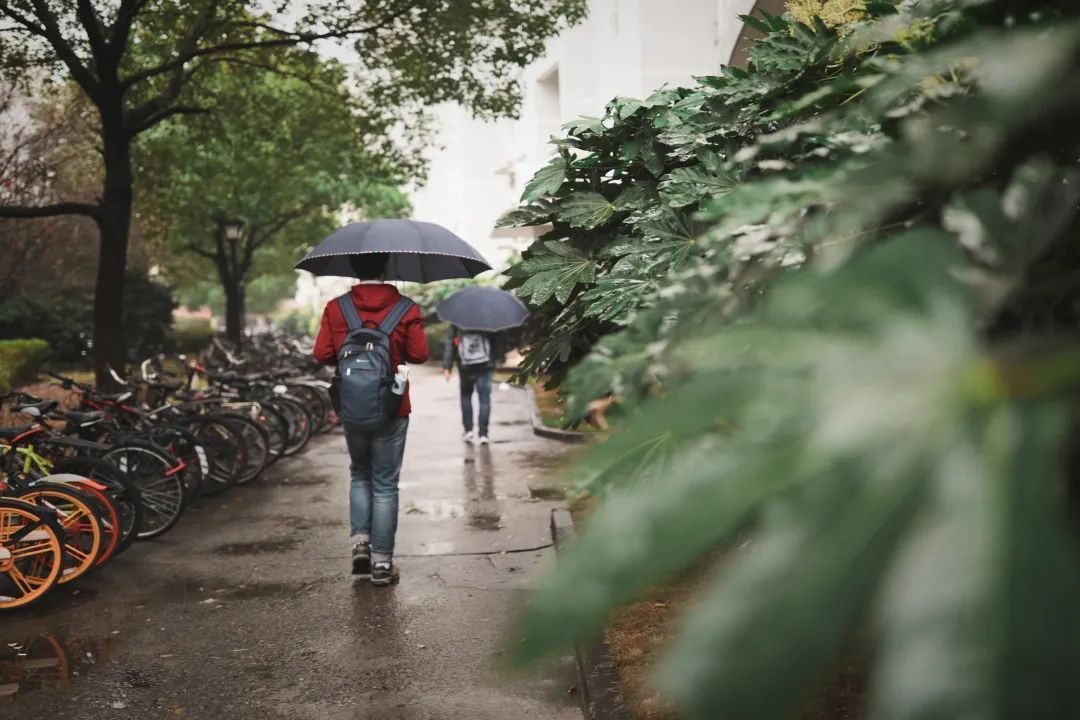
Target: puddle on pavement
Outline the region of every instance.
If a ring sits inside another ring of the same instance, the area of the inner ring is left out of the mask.
[[[495,491],[496,469],[489,446],[481,446],[477,448],[471,447],[467,449],[462,471],[462,477],[466,494],[465,507],[466,525],[471,528],[483,531],[496,531],[502,527],[500,504]]]
[[[556,470],[564,464],[565,458],[563,454],[557,455],[547,451],[514,451],[511,456],[516,466],[533,469],[546,470]]]
[[[295,548],[300,544],[301,538],[289,536],[291,537],[268,538],[254,541],[230,543],[217,546],[212,552],[222,555],[233,556],[242,556],[286,552]]]
[[[325,486],[330,484],[330,480],[326,478],[305,476],[291,476],[287,477],[269,477],[262,480],[260,484],[266,486],[294,486],[298,487]]]
[[[302,530],[308,530],[320,527],[337,527],[345,525],[346,521],[342,519],[328,518],[313,518],[291,515],[280,515],[274,518],[275,525],[284,525],[293,529]]]
[[[566,499],[566,492],[563,488],[550,486],[529,486],[529,494],[532,499],[542,500],[557,501]]]
[[[65,687],[85,675],[107,659],[108,643],[107,639],[81,638],[66,638],[57,634],[41,634],[28,637],[16,638],[4,637],[0,644],[0,702],[31,693]]]
[[[69,611],[91,601],[98,596],[100,590],[90,585],[96,580],[90,579],[89,581],[78,584],[57,586],[41,601],[20,611],[21,616],[28,618],[42,618]]]
[[[163,598],[171,602],[192,603],[209,607],[226,605],[230,602],[263,599],[293,598],[312,591],[325,582],[324,580],[311,580],[307,581],[231,583],[220,580],[203,580],[179,579],[165,584],[154,591],[154,598]],[[149,604],[155,600],[147,600],[145,604]]]
[[[407,503],[402,509],[403,514],[411,516],[422,517],[430,519],[455,519],[461,517],[465,512],[465,506],[463,502],[456,499],[419,497]]]

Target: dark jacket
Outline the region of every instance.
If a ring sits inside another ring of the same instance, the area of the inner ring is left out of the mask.
[[[405,362],[418,364],[426,362],[429,356],[429,347],[423,328],[421,312],[418,306],[414,305],[395,328],[390,337],[390,348],[391,362],[394,367]],[[320,364],[337,366],[338,351],[348,332],[348,327],[335,297],[325,306],[319,331],[313,349],[313,356]],[[358,284],[351,289],[350,293],[362,321],[381,322],[401,296],[394,286],[386,284]],[[406,417],[411,410],[408,388],[402,402],[399,417]]]
[[[461,370],[460,358],[458,348],[462,331],[455,326],[451,326],[445,337],[443,353],[443,368],[448,370],[456,366]],[[468,372],[480,372],[494,370],[500,359],[499,334],[495,333],[482,333],[488,336],[491,351],[490,355],[491,359],[489,363],[465,366]]]

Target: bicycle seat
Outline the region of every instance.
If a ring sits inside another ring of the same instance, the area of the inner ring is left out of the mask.
[[[11,409],[15,412],[25,413],[34,416],[44,416],[56,409],[60,404],[54,400],[46,400],[32,403],[24,403],[13,405]]]
[[[0,427],[0,439],[11,441],[35,427],[32,423],[20,426]]]
[[[171,393],[180,390],[183,386],[183,382],[178,380],[166,380],[168,381],[152,382],[148,385],[153,388],[163,390]]]
[[[68,411],[64,416],[66,420],[75,425],[83,427],[95,424],[104,420],[104,413],[97,411]]]

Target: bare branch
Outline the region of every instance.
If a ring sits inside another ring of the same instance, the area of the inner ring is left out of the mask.
[[[131,130],[134,135],[149,129],[154,126],[167,119],[179,115],[187,115],[207,113],[211,110],[208,108],[194,106],[173,106],[158,110],[150,114],[143,118],[138,126]]]
[[[107,48],[103,28],[90,0],[78,0],[77,4],[76,15],[79,21],[85,29],[93,56],[100,61],[107,55]]]
[[[0,217],[7,218],[35,218],[52,217],[66,215],[82,215],[97,219],[99,215],[99,206],[80,202],[63,202],[41,206],[5,205],[0,205]]]
[[[217,256],[213,253],[204,249],[193,243],[186,243],[185,249],[207,259],[213,260],[217,261]]]
[[[42,38],[46,38],[46,32],[45,28],[17,10],[11,7],[9,2],[0,2],[0,13],[13,20],[19,25]]]
[[[240,51],[293,46],[325,39],[339,39],[372,33],[387,27],[412,9],[411,5],[405,4],[395,12],[391,13],[377,23],[359,28],[344,28],[318,32],[308,32],[290,31],[264,26],[264,30],[280,36],[275,39],[266,39],[226,43],[200,48],[194,48],[180,53],[173,59],[160,65],[136,73],[123,80],[123,87],[128,88],[137,83],[172,71],[185,65],[192,60],[201,57]],[[260,24],[244,23],[236,25],[244,26]]]
[[[41,34],[51,45],[59,58],[68,68],[73,78],[89,97],[97,98],[100,88],[98,81],[81,60],[75,52],[73,46],[63,37],[58,21],[45,0],[31,0],[37,18],[40,22],[42,30]],[[4,2],[2,6],[7,7],[8,3]]]
[[[149,0],[121,0],[116,19],[113,24],[109,33],[111,37],[109,41],[110,49],[115,57],[121,57],[126,49],[132,28],[137,14],[148,4]]]

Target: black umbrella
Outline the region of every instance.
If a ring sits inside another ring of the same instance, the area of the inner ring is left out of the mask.
[[[474,286],[460,290],[438,304],[437,311],[439,317],[463,330],[493,332],[503,331],[520,326],[528,316],[528,310],[522,302],[512,294],[498,288]]]
[[[319,276],[355,277],[349,258],[354,255],[373,253],[390,253],[386,279],[411,281],[424,283],[443,279],[472,277],[492,268],[481,255],[470,245],[450,231],[436,224],[410,220],[389,219],[354,223],[339,229],[324,239],[295,266]]]

